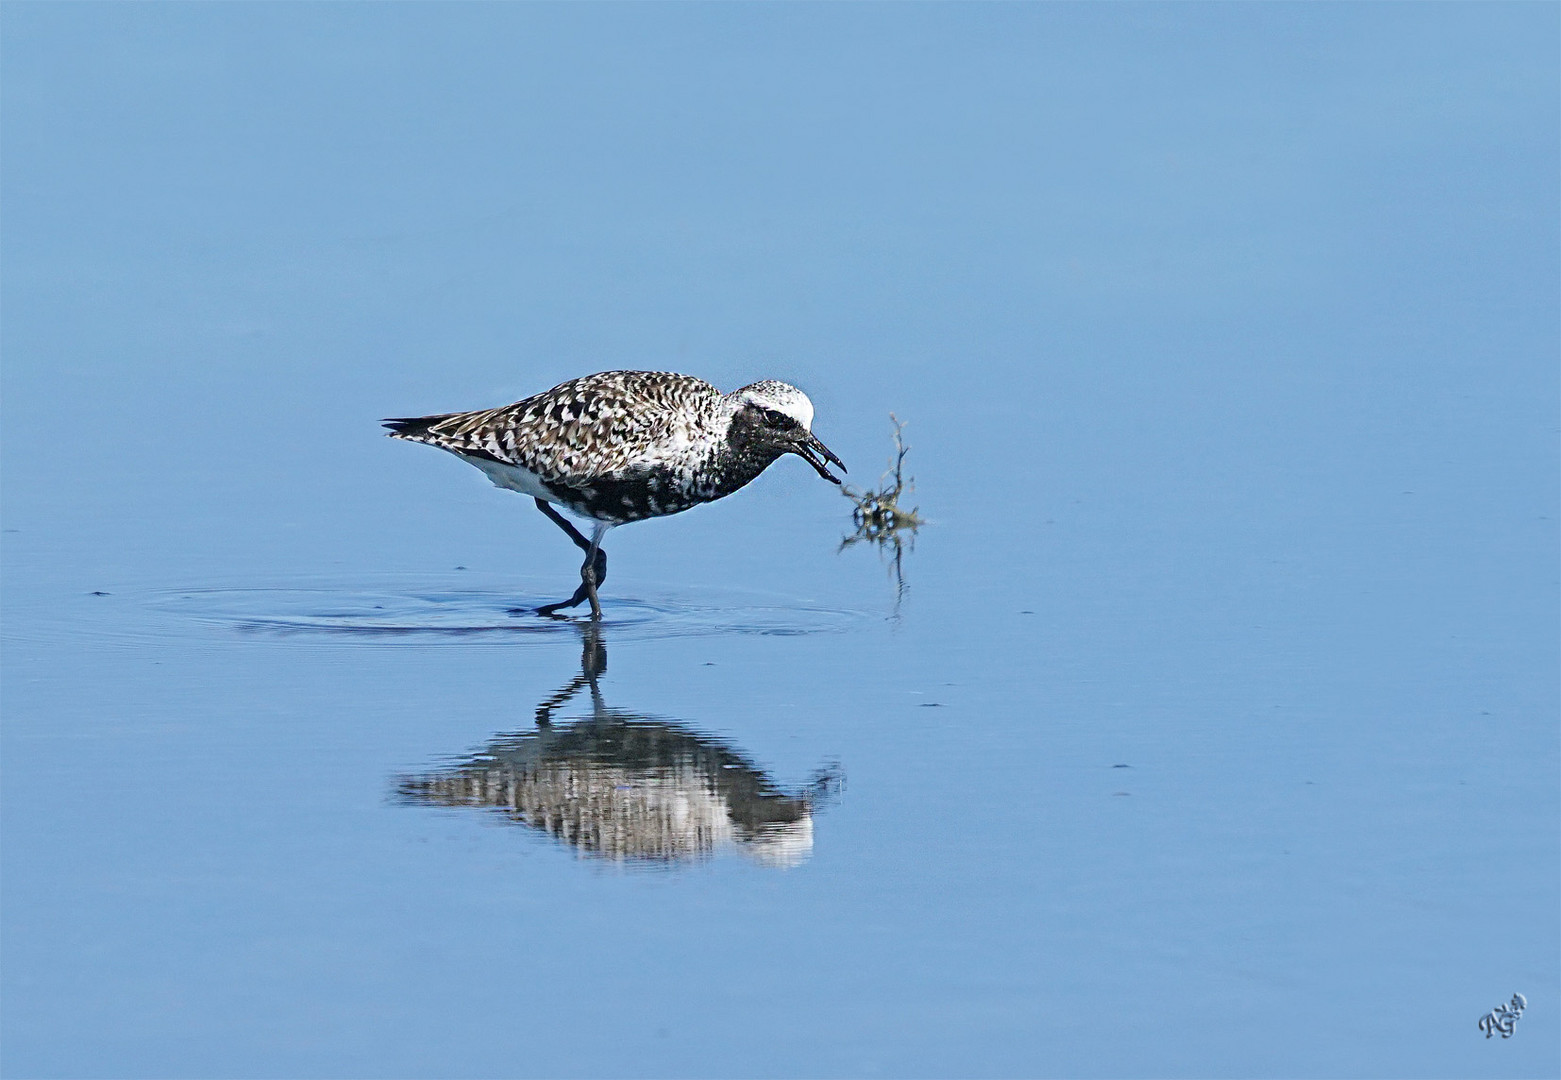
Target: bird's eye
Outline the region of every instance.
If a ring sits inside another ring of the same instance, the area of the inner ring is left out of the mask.
[[[762,414],[767,425],[782,430],[787,430],[797,426],[797,421],[792,417],[773,409],[763,408]]]

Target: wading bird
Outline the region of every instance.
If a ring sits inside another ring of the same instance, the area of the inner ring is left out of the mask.
[[[807,396],[794,386],[769,379],[723,394],[705,381],[672,372],[610,371],[575,379],[511,405],[480,411],[384,420],[391,436],[445,449],[482,470],[496,486],[525,494],[585,552],[580,585],[570,599],[536,609],[546,616],[588,600],[593,620],[602,614],[596,590],[606,577],[606,556],[600,545],[609,529],[624,523],[673,514],[727,496],[749,483],[781,456],[794,452],[831,483],[841,483],[826,465],[846,466],[810,431],[815,409]],[[593,522],[589,539],[555,509],[555,504]]]

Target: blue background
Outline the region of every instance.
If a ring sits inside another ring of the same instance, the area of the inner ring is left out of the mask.
[[[8,1076],[797,1075],[1555,1076],[1561,1069],[1558,586],[1559,10],[1553,5],[7,5],[3,20],[3,949],[0,1065]],[[400,805],[391,783],[530,727],[534,706],[579,672],[579,637],[555,632],[377,637],[327,632],[337,611],[436,591],[457,608],[566,594],[578,555],[534,510],[449,456],[379,438],[378,417],[501,405],[588,370],[682,369],[728,389],[765,376],[796,381],[818,405],[817,432],[869,484],[890,452],[888,412],[904,419],[925,527],[905,560],[905,600],[870,548],[837,550],[851,507],[794,458],[719,505],[612,533],[604,697],[611,706],[709,733],[791,790],[838,761],[846,789],[815,816],[812,858],[787,871],[728,856],[653,872],[601,861],[483,811]],[[1485,1040],[1476,1021],[1517,990],[1530,1004],[1511,1040]],[[296,616],[324,630],[269,633]]]

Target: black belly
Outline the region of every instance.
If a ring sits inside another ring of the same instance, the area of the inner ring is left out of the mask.
[[[656,471],[629,478],[604,478],[575,485],[547,484],[549,490],[555,493],[559,501],[575,512],[593,519],[618,524],[677,513],[726,494],[710,487],[686,482],[682,474]]]
[[[730,494],[753,480],[779,456],[779,451],[767,446],[725,455],[710,463],[708,468],[681,469],[665,466],[637,469],[627,473],[573,479],[568,483],[543,480],[558,501],[576,513],[596,520],[617,524],[674,514]]]

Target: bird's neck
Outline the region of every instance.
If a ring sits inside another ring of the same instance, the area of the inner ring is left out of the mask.
[[[784,452],[762,437],[762,432],[744,411],[737,409],[732,412],[724,438],[715,443],[710,464],[719,495],[724,496],[752,482]]]

